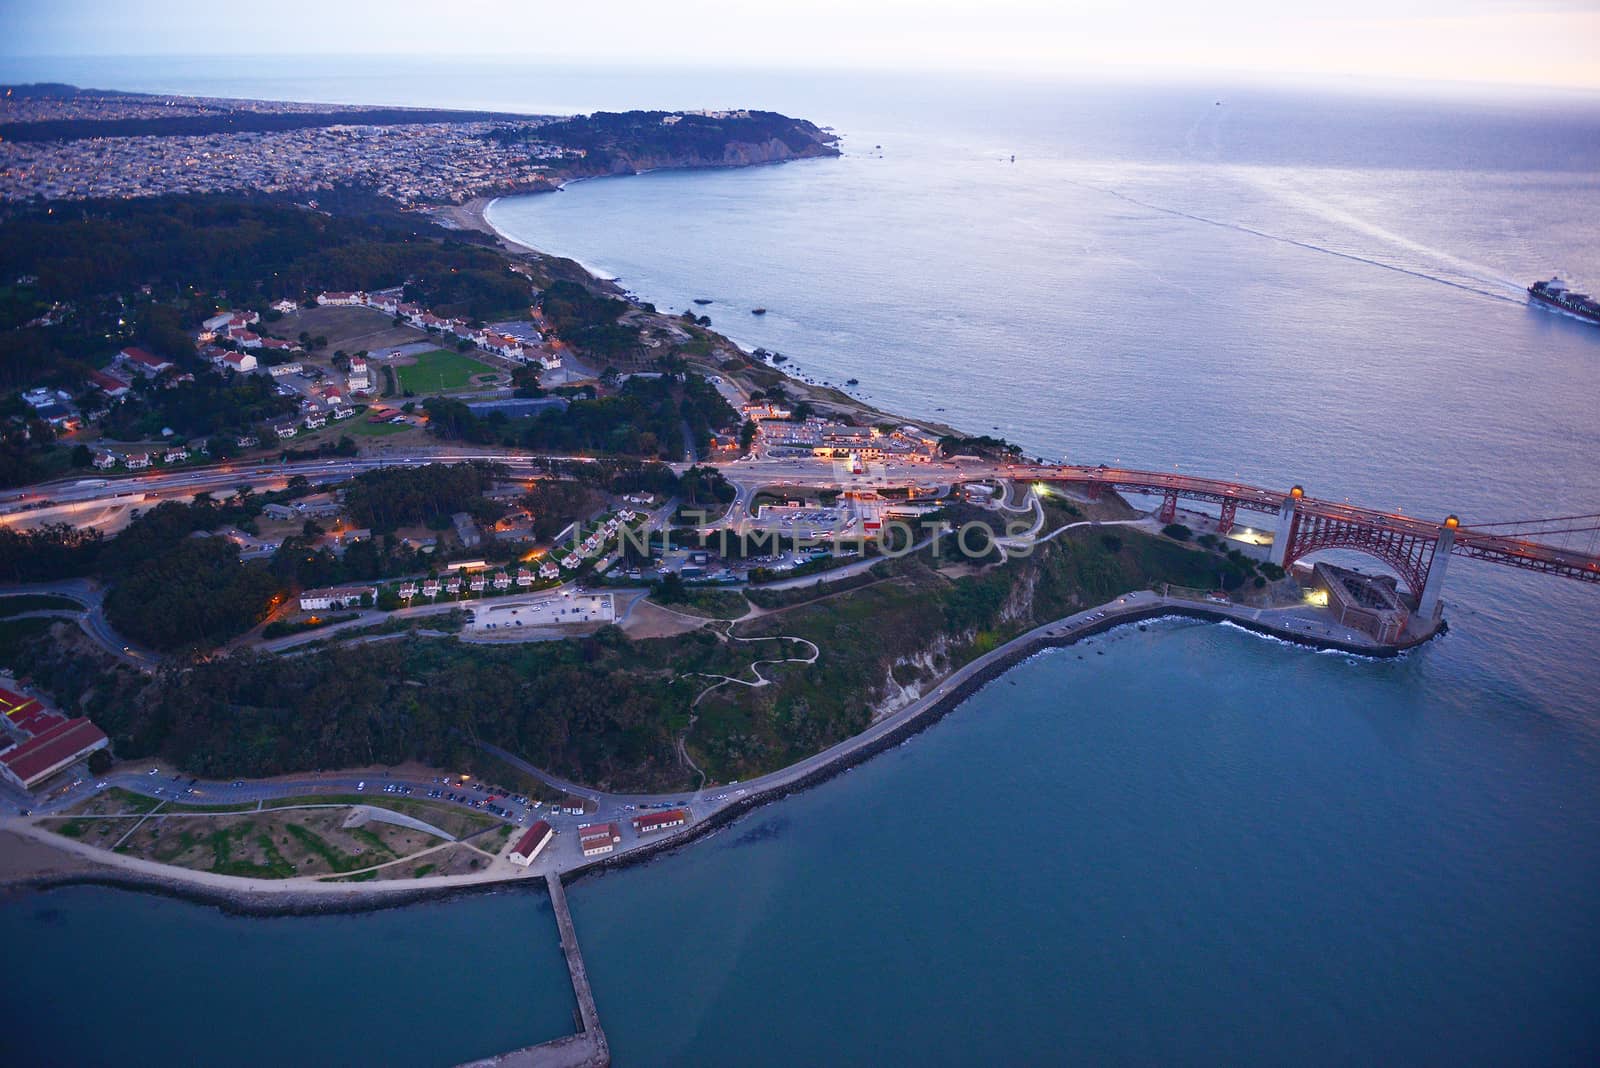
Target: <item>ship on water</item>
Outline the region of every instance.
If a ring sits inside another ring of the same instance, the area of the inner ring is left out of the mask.
[[[1568,313],[1589,322],[1600,324],[1600,303],[1585,294],[1572,291],[1568,285],[1557,276],[1550,280],[1537,282],[1528,287],[1528,293],[1533,300]]]

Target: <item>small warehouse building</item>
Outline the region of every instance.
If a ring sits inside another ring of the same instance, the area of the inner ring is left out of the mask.
[[[587,825],[579,828],[578,833],[581,850],[585,857],[600,855],[610,853],[621,840],[619,826],[613,823]]]
[[[687,822],[687,813],[681,809],[672,809],[659,812],[643,814],[633,819],[635,830],[642,835],[681,826]]]
[[[546,821],[540,820],[533,824],[518,841],[511,851],[508,858],[512,863],[525,867],[531,864],[554,836],[554,831]]]

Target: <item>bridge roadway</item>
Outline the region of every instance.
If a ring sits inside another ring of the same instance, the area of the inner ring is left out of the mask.
[[[1089,493],[1108,490],[1221,504],[1226,519],[1237,509],[1280,517],[1291,500],[1298,515],[1336,521],[1366,530],[1434,542],[1446,528],[1447,519],[1429,520],[1220,479],[1118,467],[977,460],[921,462],[888,460],[869,463],[866,473],[852,474],[843,463],[800,456],[746,458],[719,466],[745,502],[762,486],[792,484],[844,488],[859,488],[999,479],[1069,484]],[[418,450],[390,455],[283,463],[231,463],[130,477],[63,481],[0,494],[0,524],[31,525],[35,522],[71,522],[84,507],[177,500],[204,491],[230,490],[241,484],[281,485],[296,474],[316,482],[384,468],[484,460],[504,465],[514,478],[536,478],[547,461],[590,461],[592,457],[552,457],[439,449]],[[1453,525],[1450,553],[1600,583],[1600,555],[1565,549],[1509,533],[1497,533]],[[669,465],[680,472],[689,465],[681,462]]]
[[[1099,466],[1061,465],[1015,465],[1007,477],[1078,485],[1086,489],[1098,487],[1155,496],[1175,495],[1186,499],[1213,502],[1263,514],[1280,515],[1289,501],[1301,515],[1334,520],[1365,529],[1435,541],[1448,526],[1454,532],[1450,553],[1600,583],[1600,555],[1569,550],[1510,534],[1495,533],[1452,524],[1450,518],[1430,520],[1299,495],[1293,491],[1275,491],[1233,482],[1193,476]]]

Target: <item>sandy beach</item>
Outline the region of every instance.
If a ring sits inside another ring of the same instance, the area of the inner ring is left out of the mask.
[[[539,250],[504,237],[489,224],[485,216],[488,209],[499,197],[477,197],[459,205],[449,205],[429,209],[426,213],[448,229],[471,230],[489,235],[500,241],[508,251],[520,254],[543,255]]]

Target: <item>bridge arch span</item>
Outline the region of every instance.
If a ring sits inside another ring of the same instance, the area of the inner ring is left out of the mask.
[[[1414,598],[1422,598],[1438,545],[1438,537],[1338,517],[1297,511],[1293,519],[1281,566],[1287,568],[1297,561],[1323,550],[1337,549],[1356,552],[1380,561],[1393,569]]]

